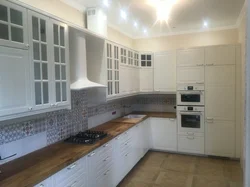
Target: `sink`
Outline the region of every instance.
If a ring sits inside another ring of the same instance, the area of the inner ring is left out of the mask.
[[[122,118],[133,119],[141,119],[145,117],[147,115],[139,115],[135,114],[131,114],[126,116],[125,116]]]

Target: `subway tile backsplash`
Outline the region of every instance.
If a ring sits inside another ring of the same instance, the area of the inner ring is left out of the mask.
[[[43,141],[39,144],[34,143],[31,145],[27,144],[25,150],[22,150],[21,156],[29,153],[43,147],[65,139],[71,135],[75,134],[80,131],[83,131],[89,128],[91,128],[132,111],[167,111],[171,112],[176,111],[172,108],[175,106],[175,95],[143,95],[126,98],[109,102],[93,107],[88,107],[86,91],[72,91],[71,95],[72,109],[46,113],[47,114],[30,117],[27,119],[23,118],[13,121],[9,121],[3,125],[1,125],[0,132],[0,147],[4,147],[5,153],[14,154],[14,148],[12,145],[18,146],[18,144],[22,144],[27,138],[32,137],[34,142],[37,139],[33,137],[39,136]],[[0,150],[0,156],[3,154]]]

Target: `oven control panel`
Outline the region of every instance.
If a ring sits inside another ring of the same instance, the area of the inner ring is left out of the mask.
[[[183,85],[177,85],[177,90],[180,91],[198,91],[196,90],[200,91],[198,90],[203,91],[204,89],[204,85],[202,84],[187,84]]]
[[[193,112],[204,111],[204,107],[198,106],[177,106],[177,111],[186,111]]]

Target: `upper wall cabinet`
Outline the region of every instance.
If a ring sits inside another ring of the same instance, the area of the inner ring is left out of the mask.
[[[154,89],[155,91],[170,92],[175,92],[176,90],[176,52],[174,51],[168,51],[170,52],[155,53],[154,58]]]
[[[140,58],[141,62],[140,66],[143,68],[152,68],[153,66],[153,54],[149,54],[148,52],[148,54],[144,53],[141,53],[140,57],[142,58]]]
[[[120,58],[121,64],[127,64],[127,49],[123,47],[121,47],[120,50]]]
[[[134,52],[134,66],[139,67],[139,53],[138,52]]]
[[[107,73],[107,97],[110,98],[114,96],[116,96],[120,94],[120,65],[119,46],[111,42],[106,42],[106,55]],[[122,55],[121,59],[123,57]]]
[[[232,45],[229,45],[225,46],[216,46],[206,47],[205,50],[205,63],[207,66],[216,65],[226,65],[235,64],[236,54],[236,47]]]
[[[203,66],[204,64],[204,48],[197,48],[193,49],[189,49],[179,50],[177,52],[177,66]]]
[[[9,27],[11,29],[14,23],[19,25],[17,26],[20,30],[23,23],[23,27],[22,33],[28,36],[28,39],[19,35],[18,36],[22,39],[23,43],[17,41],[13,42],[12,39],[16,37],[10,34],[10,40],[2,43],[6,46],[0,46],[0,57],[1,55],[0,68],[1,81],[0,88],[0,121],[56,110],[66,108],[70,108],[69,67],[68,52],[68,28],[66,24],[61,23],[46,16],[30,10],[23,9],[15,5],[10,5],[4,1],[0,5],[1,11],[0,16],[1,20],[10,20]],[[5,18],[3,9],[7,11],[11,18]],[[12,12],[13,6],[21,14],[16,15],[17,12]],[[28,25],[24,24],[25,21],[27,17]],[[10,7],[4,8],[5,5],[9,5]],[[30,42],[26,45],[25,46],[26,41]],[[28,50],[24,50],[28,46]]]
[[[6,1],[1,1],[0,6],[0,45],[17,48],[28,49],[28,34],[27,29],[28,31],[27,22],[27,9],[24,8],[11,3]]]

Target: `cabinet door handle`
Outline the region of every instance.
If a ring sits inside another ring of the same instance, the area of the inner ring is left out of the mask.
[[[117,137],[116,140],[119,140],[120,138],[121,137]]]
[[[196,84],[204,84],[204,82],[196,82]]]
[[[187,135],[194,135],[194,133],[187,132]]]
[[[40,184],[39,187],[44,187],[44,184]]]
[[[173,118],[169,118],[170,121],[175,121],[175,119]]]
[[[110,158],[108,157],[103,160],[105,162]]]
[[[208,120],[211,121],[209,120],[213,121],[214,119],[215,118],[207,117],[206,120]]]
[[[76,181],[71,185],[68,187],[74,187],[76,185],[77,181]]]
[[[212,63],[210,64],[206,64],[206,66],[213,66],[215,64]]]
[[[108,147],[110,145],[108,143],[103,146],[104,147]]]
[[[109,172],[111,170],[106,170],[108,171],[104,173],[105,177]]]
[[[194,137],[187,137],[187,139],[192,140],[194,140]]]
[[[95,155],[95,152],[94,152],[90,154],[89,153],[88,157],[91,157]]]
[[[203,66],[205,64],[195,64],[198,66]]]
[[[31,107],[28,108],[29,112],[30,111],[34,109]]]
[[[75,162],[74,164],[66,169],[70,170],[76,167],[76,163]]]

